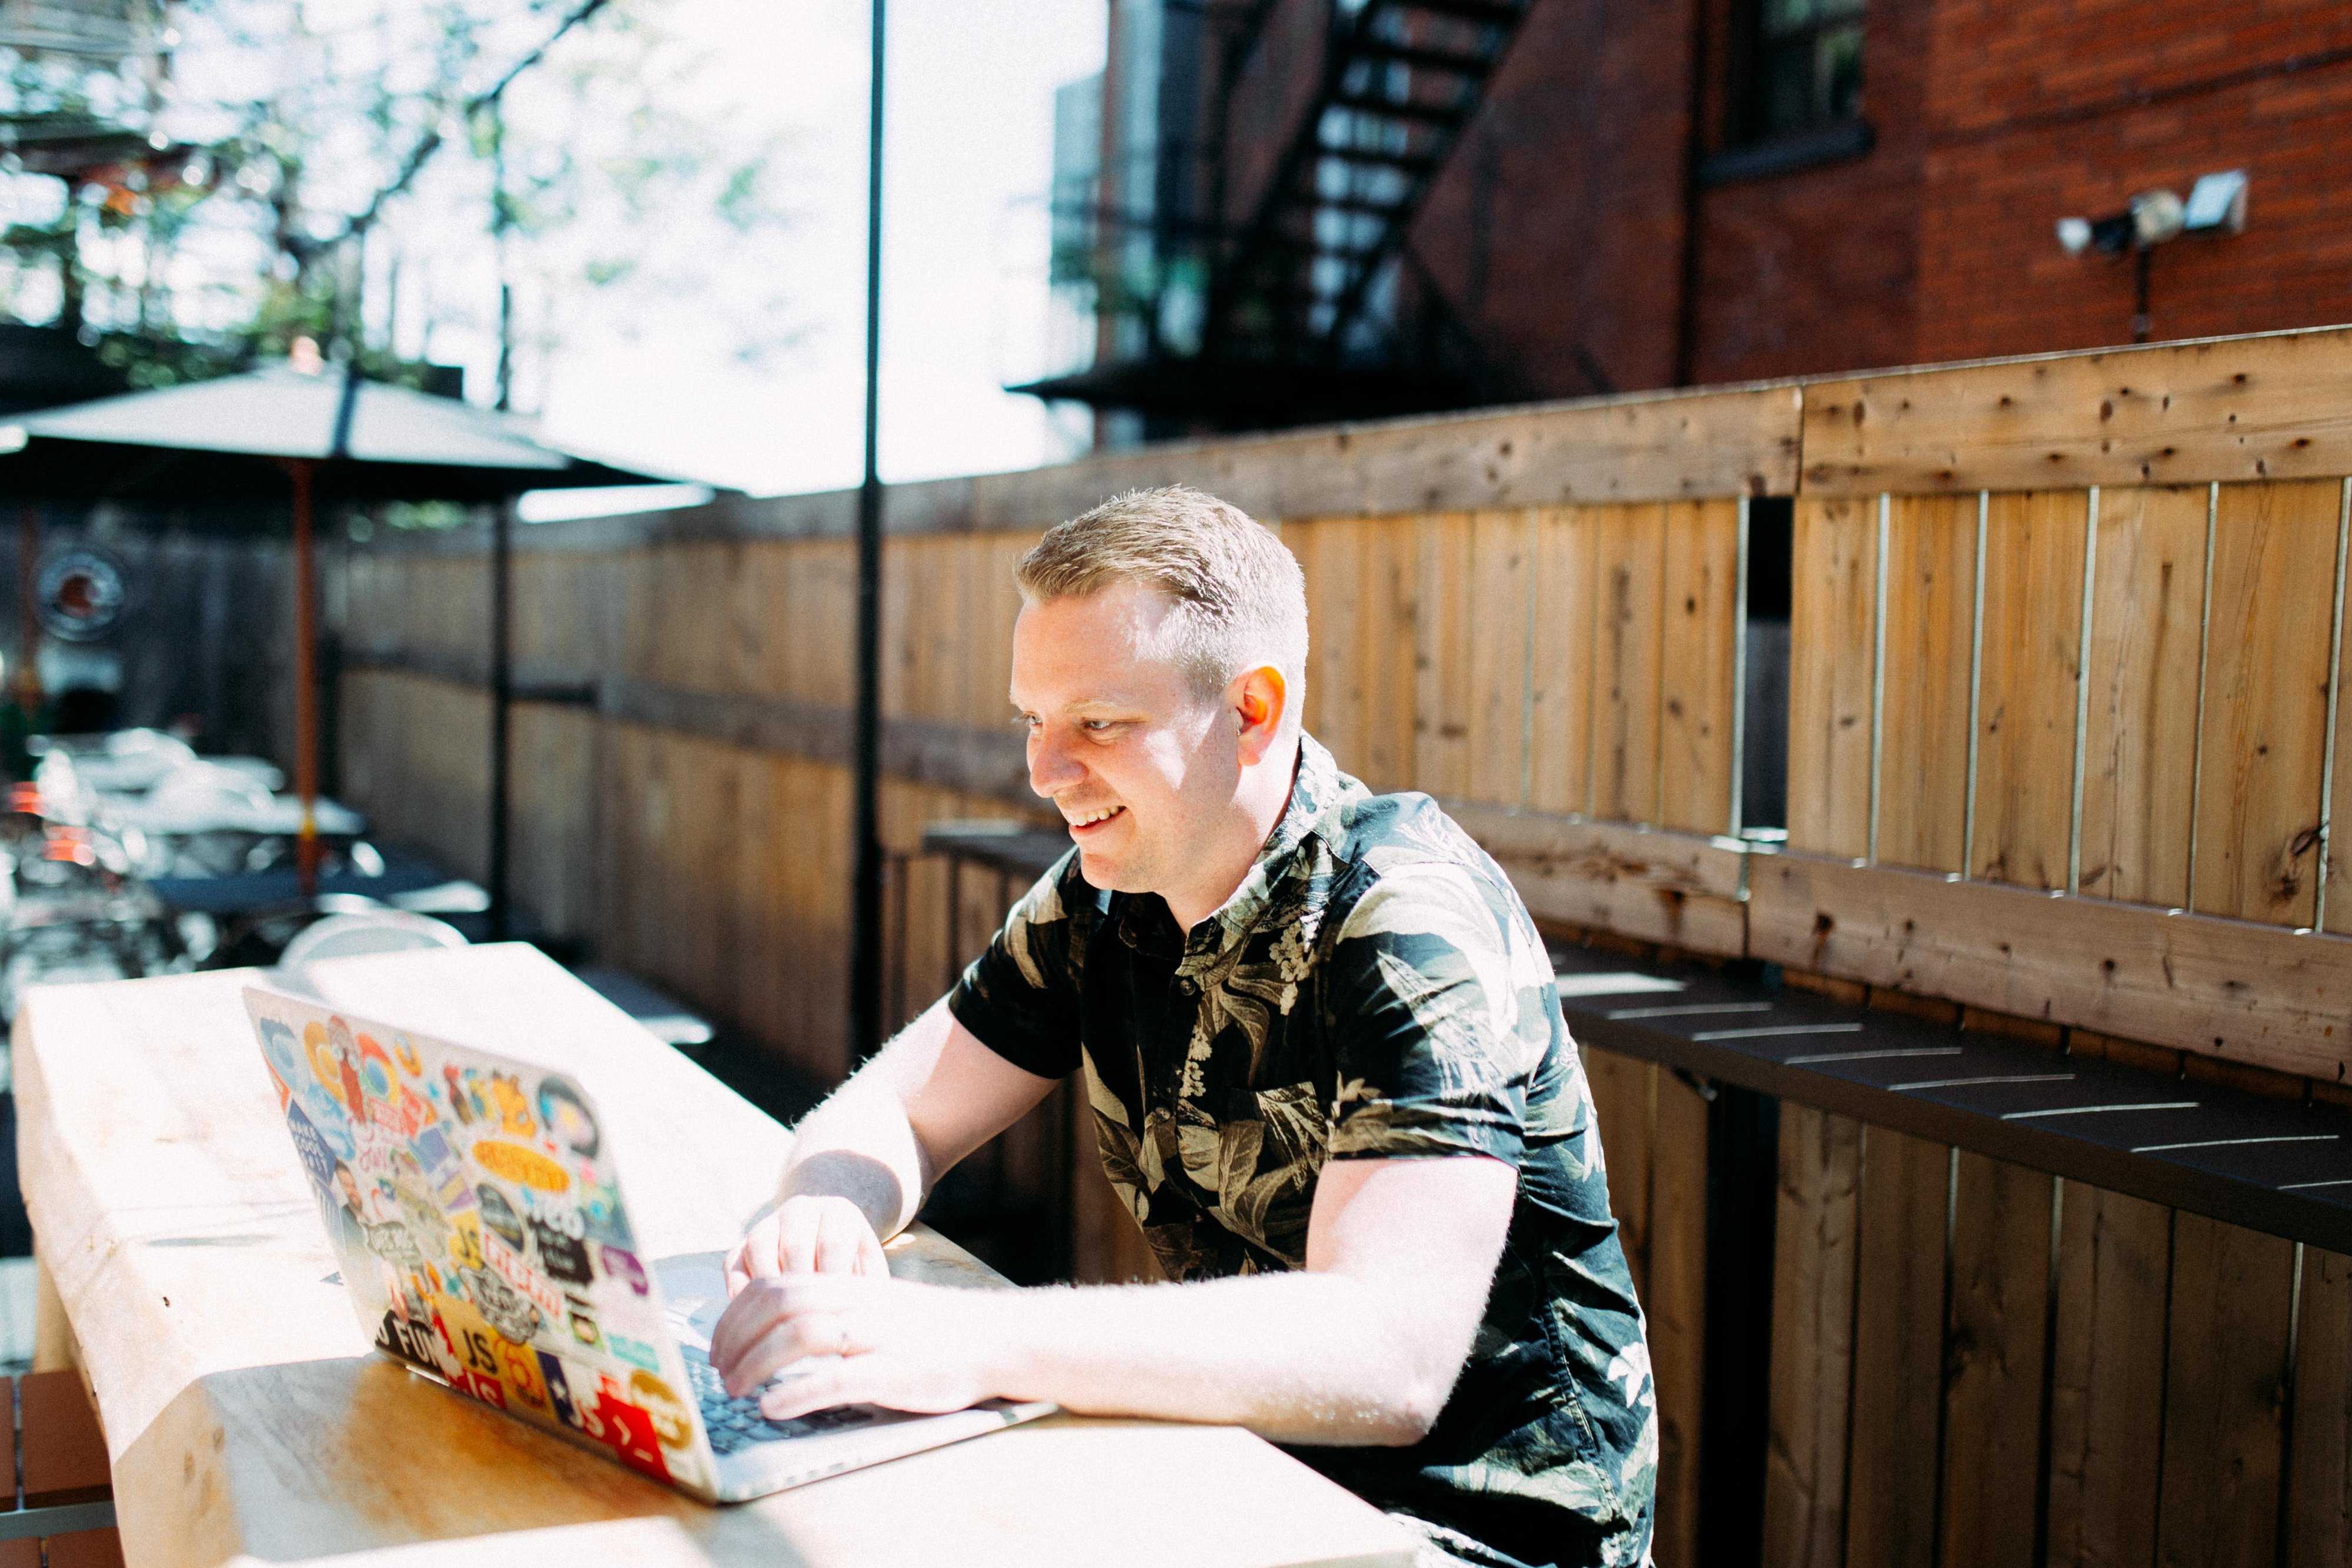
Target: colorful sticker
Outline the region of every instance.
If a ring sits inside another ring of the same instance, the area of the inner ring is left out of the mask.
[[[286,1109],[287,1121],[299,1161],[318,1190],[324,1194],[334,1188],[337,1160],[314,1124],[299,1104],[289,1104]]]
[[[499,1178],[549,1193],[560,1193],[571,1186],[572,1177],[562,1166],[546,1155],[520,1145],[491,1139],[477,1139],[469,1153],[477,1165]]]
[[[485,1228],[501,1239],[520,1254],[526,1247],[526,1234],[521,1218],[505,1195],[493,1186],[483,1184],[475,1188],[482,1222]]]
[[[602,1245],[600,1249],[601,1262],[608,1278],[627,1285],[634,1296],[644,1297],[649,1294],[650,1281],[642,1265],[633,1253],[610,1245]]]
[[[550,1319],[561,1321],[566,1312],[563,1295],[531,1268],[522,1253],[509,1245],[497,1231],[484,1230],[478,1238],[490,1277]]]
[[[659,1369],[657,1353],[652,1344],[629,1335],[608,1330],[604,1336],[605,1345],[614,1354],[644,1371],[656,1373]]]
[[[514,1137],[528,1139],[536,1135],[537,1125],[532,1117],[529,1102],[517,1080],[510,1074],[494,1072],[489,1075],[488,1092],[499,1121],[501,1131]]]
[[[609,1377],[600,1379],[597,1412],[604,1428],[603,1436],[624,1462],[660,1481],[671,1479],[653,1416],[647,1410],[629,1401]]]
[[[599,1151],[601,1138],[596,1124],[578,1092],[563,1080],[551,1076],[541,1082],[538,1095],[538,1108],[549,1135],[578,1155],[593,1160]]]
[[[569,1287],[584,1287],[592,1283],[593,1277],[586,1247],[577,1236],[566,1234],[562,1229],[535,1217],[528,1221],[542,1269],[551,1279]]]
[[[478,1269],[462,1275],[466,1290],[496,1333],[518,1344],[531,1343],[548,1316],[533,1299],[511,1288],[493,1271]]]
[[[404,1318],[388,1308],[383,1313],[375,1343],[389,1354],[447,1378],[455,1369],[435,1328],[429,1322]]]

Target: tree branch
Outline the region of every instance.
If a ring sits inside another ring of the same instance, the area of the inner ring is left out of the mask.
[[[353,239],[373,226],[389,203],[405,192],[446,140],[440,128],[426,131],[409,152],[394,180],[372,197],[365,208],[347,220],[341,232],[319,244],[319,249],[329,249]],[[556,42],[605,7],[610,0],[579,0],[541,43],[512,65],[491,87],[466,100],[459,110],[459,119],[467,120],[500,99],[505,90],[526,71],[540,63]]]

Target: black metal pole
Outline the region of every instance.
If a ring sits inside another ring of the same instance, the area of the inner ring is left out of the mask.
[[[491,559],[490,651],[489,821],[488,826],[488,923],[490,940],[504,940],[509,934],[509,737],[512,679],[510,638],[513,497],[500,499],[494,516]],[[493,93],[488,101],[492,180],[492,229],[499,283],[499,350],[496,407],[503,413],[512,406],[512,290],[506,255],[510,216],[505,182],[502,93]]]
[[[2137,244],[2134,248],[2135,310],[2132,326],[2132,340],[2136,343],[2147,342],[2151,330],[2150,275],[2152,246]]]
[[[885,0],[871,0],[864,474],[859,493],[857,549],[856,771],[854,789],[855,879],[851,934],[849,1019],[851,1048],[857,1061],[872,1057],[881,1044],[881,967],[882,863],[878,834],[881,521],[881,486],[878,475],[878,403],[885,56]]]
[[[509,726],[511,697],[510,616],[511,539],[514,503],[510,497],[499,502],[494,517],[491,553],[489,800],[488,857],[488,923],[490,941],[506,939],[509,925]]]

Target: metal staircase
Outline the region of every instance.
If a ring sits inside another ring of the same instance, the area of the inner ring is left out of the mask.
[[[1372,286],[1401,249],[1409,225],[1482,100],[1486,84],[1534,0],[1365,0],[1358,6],[1334,5],[1322,87],[1223,276],[1209,318],[1227,353],[1238,359],[1331,364],[1383,356],[1360,333]]]
[[[1163,210],[1145,214],[1091,212],[1100,254],[1131,256],[1138,234],[1147,235],[1157,261],[1139,285],[1131,265],[1097,297],[1105,349],[1088,369],[1014,389],[1145,413],[1179,426],[1243,429],[1475,405],[1510,396],[1406,248],[1405,237],[1535,0],[1327,0],[1318,79],[1270,176],[1237,223]],[[1274,3],[1248,0],[1215,9],[1233,20],[1223,42],[1221,84],[1208,112],[1222,128],[1227,93],[1262,42]],[[1224,145],[1221,132],[1205,144],[1212,209],[1224,208]]]

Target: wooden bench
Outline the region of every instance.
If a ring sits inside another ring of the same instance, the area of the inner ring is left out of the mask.
[[[1572,947],[1554,950],[1564,1014],[1578,1041],[1711,1080],[2332,1251],[2352,1251],[2352,1117],[2336,1106],[2289,1101],[1984,1034],[1902,1013],[1849,1005],[1742,973]]]
[[[6,1450],[0,1454],[0,1478],[5,1478],[5,1508],[0,1508],[0,1568],[121,1568],[124,1561],[116,1527],[107,1445],[92,1404],[78,1373],[54,1370],[8,1380],[10,1419],[0,1427]]]

